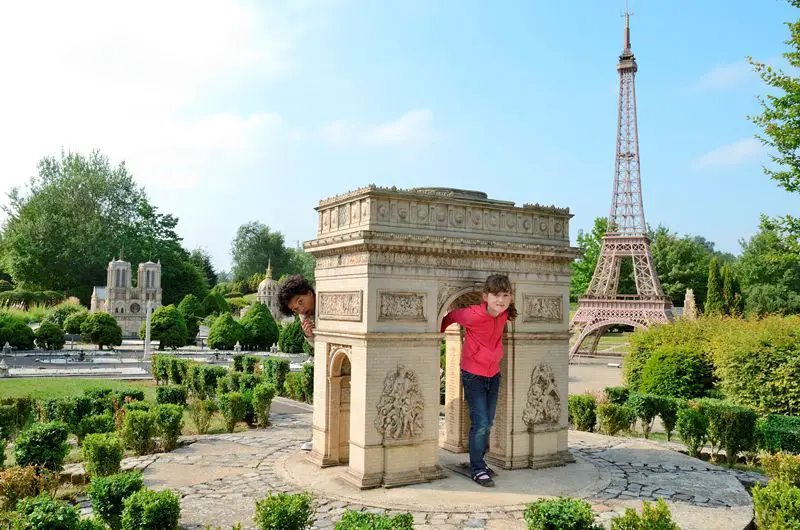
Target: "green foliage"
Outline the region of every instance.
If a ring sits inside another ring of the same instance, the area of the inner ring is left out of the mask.
[[[35,530],[75,530],[79,528],[80,515],[77,509],[65,502],[54,499],[46,493],[38,496],[24,499],[18,502],[16,509],[20,517],[21,526],[19,528]]]
[[[173,305],[167,305],[156,309],[151,318],[151,340],[159,340],[159,350],[163,350],[167,347],[175,349],[185,345],[187,341],[187,327],[182,313]],[[139,334],[140,338],[145,338],[146,334],[146,322],[142,322]]]
[[[263,371],[265,376],[266,382],[271,383],[280,392],[284,390],[286,377],[290,370],[290,364],[286,359],[282,359],[269,357],[263,360]]]
[[[121,434],[126,447],[133,449],[137,455],[141,455],[150,454],[154,449],[155,419],[154,415],[151,411],[137,410],[130,410],[125,413]]]
[[[291,399],[298,401],[304,401],[304,396],[302,376],[300,373],[289,372],[286,377],[284,385],[284,395],[287,395]]]
[[[202,306],[203,312],[205,316],[214,315],[221,315],[230,312],[230,308],[225,298],[218,293],[212,292],[203,298]]]
[[[352,510],[347,510],[343,515],[341,520],[334,526],[334,530],[414,530],[414,520],[412,515],[407,512],[398,514],[394,516],[386,515],[380,515],[367,512],[363,512]]]
[[[244,360],[245,354],[236,354],[232,357],[233,361],[233,372],[244,372]]]
[[[255,274],[263,273],[268,262],[272,265],[275,277],[280,277],[285,273],[289,272],[289,263],[290,257],[284,245],[284,236],[279,232],[270,231],[269,227],[260,222],[254,221],[240,226],[231,245],[231,250],[233,266],[232,270],[234,281],[246,280]]]
[[[524,519],[530,530],[562,530],[566,529],[577,530],[592,530],[602,528],[594,525],[594,516],[590,504],[583,500],[566,497],[555,499],[544,499],[528,504],[524,513]]]
[[[236,343],[244,339],[244,330],[240,324],[234,320],[230,313],[224,313],[215,320],[209,331],[208,342],[209,348],[228,350],[233,349]]]
[[[168,383],[169,379],[169,357],[165,355],[154,354],[152,357],[152,374],[157,384]]]
[[[0,292],[3,292],[13,290],[13,285],[8,281],[4,279],[0,279]]]
[[[652,352],[643,369],[640,387],[641,392],[679,398],[690,398],[701,397],[714,387],[713,366],[708,355],[699,352],[691,346],[666,345],[658,348]]]
[[[778,453],[774,455],[762,454],[761,459],[761,464],[765,471],[766,475],[775,480],[781,480],[795,486],[800,487],[800,455],[796,455],[783,453]]]
[[[312,527],[314,520],[314,511],[312,503],[312,497],[308,494],[289,494],[281,492],[274,493],[270,491],[267,496],[257,501],[254,519],[259,530],[305,530]]]
[[[758,233],[748,240],[742,242],[742,253],[737,264],[737,269],[745,294],[745,308],[748,315],[760,317],[772,314],[784,315],[800,313],[800,244],[797,239],[800,235],[800,224],[796,219],[792,229],[782,226],[780,222],[762,217]]]
[[[183,407],[175,404],[162,404],[155,407],[153,411],[155,422],[155,428],[162,441],[163,445],[165,451],[172,451],[177,445],[177,440],[182,431],[183,425]]]
[[[17,428],[16,407],[12,405],[0,404],[0,439],[4,442],[10,440],[16,433],[18,429]]]
[[[81,441],[88,435],[95,433],[108,433],[114,431],[114,419],[110,412],[106,412],[104,413],[85,417],[80,420],[76,434]]]
[[[286,353],[303,353],[303,343],[305,339],[299,318],[295,318],[295,320],[280,330],[278,345],[280,351]]]
[[[89,316],[89,312],[85,310],[82,310],[69,315],[64,322],[64,331],[69,334],[77,335],[81,333],[81,328],[83,324]]]
[[[52,323],[63,329],[66,320],[70,315],[85,311],[87,310],[81,305],[68,302],[65,302],[54,307],[50,310],[45,318],[44,317],[43,323],[47,322]]]
[[[308,403],[313,403],[314,385],[314,364],[303,364],[301,371],[301,379],[304,397],[304,401]]]
[[[655,505],[654,505],[644,500],[642,512],[640,516],[634,508],[626,508],[624,515],[612,518],[611,525],[611,530],[680,530],[679,526],[673,522],[670,510],[663,498],[659,498]]]
[[[747,293],[745,308],[746,312],[750,317],[761,318],[770,315],[787,315],[800,313],[800,293],[793,292],[785,286],[765,284],[759,284],[751,287]]]
[[[756,484],[752,491],[755,511],[755,521],[757,528],[767,530],[784,530],[800,528],[800,488],[793,486],[787,482],[779,480],[770,480],[766,487]]]
[[[223,394],[218,397],[220,411],[225,419],[226,424],[226,428],[229,433],[233,432],[237,423],[244,420],[245,412],[245,404],[241,393],[237,392],[232,392]]]
[[[30,426],[19,435],[15,443],[15,459],[18,466],[26,466],[30,465],[42,467],[52,471],[61,471],[65,458],[69,451],[69,445],[67,444],[68,428],[64,423],[57,422],[37,423]]]
[[[674,304],[682,306],[686,290],[690,288],[694,290],[697,302],[701,307],[706,298],[707,286],[707,278],[710,258],[715,255],[714,244],[699,236],[685,236],[681,237],[661,225],[655,230],[650,232],[651,250],[654,265],[665,294],[671,298]]]
[[[121,519],[124,500],[144,487],[142,476],[139,472],[127,472],[105,477],[93,477],[87,489],[88,494],[91,500],[93,511],[113,530],[119,530],[121,526]]]
[[[682,400],[665,396],[658,396],[658,414],[661,420],[667,437],[667,441],[670,441],[672,434],[676,427],[677,421],[678,410],[684,406]]]
[[[605,397],[607,401],[614,404],[623,405],[626,403],[629,395],[629,389],[624,386],[617,386],[615,387],[606,387],[603,392]]]
[[[635,415],[631,409],[624,405],[619,405],[611,403],[602,403],[598,405],[596,410],[598,422],[598,428],[600,432],[612,436],[616,435],[618,432],[628,430],[635,419]]]
[[[75,396],[71,397],[53,398],[43,400],[39,402],[39,410],[40,418],[44,421],[60,421],[66,424],[72,433],[78,433],[80,423],[82,419],[91,414],[92,410],[92,404],[89,398],[85,396]]]
[[[50,322],[46,322],[41,324],[35,334],[36,345],[40,348],[47,350],[60,350],[64,345],[66,341],[63,330],[56,324]]]
[[[774,453],[782,451],[798,454],[800,454],[800,416],[769,415],[757,421],[757,431],[760,436],[760,444],[762,449]]]
[[[217,408],[216,403],[212,400],[194,398],[189,404],[190,416],[199,434],[206,434],[208,431],[212,417]]]
[[[120,469],[120,464],[124,455],[124,449],[122,441],[113,433],[96,433],[87,435],[83,442],[82,451],[85,461],[86,468],[90,476],[107,476],[119,473]]]
[[[187,390],[185,386],[181,385],[164,385],[156,388],[156,402],[159,404],[170,404],[184,406],[186,405],[187,397]]]
[[[183,359],[172,356],[164,356],[169,384],[170,383],[179,385],[184,383],[186,379],[189,363],[186,359]]]
[[[89,315],[81,326],[81,334],[83,340],[97,345],[101,351],[104,346],[114,346],[122,344],[122,331],[116,320],[112,315],[102,312],[96,312]]]
[[[272,401],[276,394],[276,390],[273,384],[268,383],[264,383],[255,387],[253,391],[253,406],[256,417],[257,425],[263,428],[269,426],[269,415]]]
[[[55,492],[59,484],[59,478],[58,474],[31,466],[16,466],[4,471],[0,471],[0,497],[2,501],[0,505],[0,513],[4,510],[13,510],[19,501],[27,497],[34,497],[45,492]]]
[[[655,417],[659,414],[661,402],[658,396],[650,394],[636,393],[631,393],[626,404],[626,405],[641,422],[645,438],[649,438],[649,436]]]
[[[4,405],[13,407],[16,426],[15,432],[13,434],[24,429],[33,421],[34,417],[35,401],[29,397],[7,397],[5,398],[0,398],[0,405]]]
[[[121,530],[178,530],[180,515],[180,499],[172,490],[165,490],[157,492],[144,487],[130,495],[124,502],[124,508],[121,520]]]
[[[217,388],[220,380],[226,378],[228,370],[221,366],[213,366],[191,362],[186,377],[187,387],[190,389],[192,396],[203,399],[216,394]]]
[[[744,315],[744,300],[742,296],[741,288],[738,279],[730,267],[727,264],[722,266],[720,271],[723,285],[722,292],[725,314],[736,317]]]
[[[694,457],[699,457],[701,449],[706,443],[709,424],[708,417],[700,410],[696,407],[691,405],[678,410],[677,419],[677,429],[682,440],[690,455]]]
[[[240,321],[246,333],[247,340],[246,344],[250,349],[267,350],[274,344],[278,342],[279,334],[277,325],[271,313],[265,304],[261,303],[255,303]]]
[[[218,276],[213,266],[210,254],[205,250],[201,248],[195,248],[189,255],[189,262],[193,264],[205,277],[209,288],[213,288],[218,282]]]
[[[50,311],[52,307],[63,302],[64,298],[63,292],[58,292],[49,290],[41,291],[34,291],[18,288],[12,291],[8,291],[0,292],[0,307],[16,307],[32,313],[32,317],[30,321],[38,321],[44,318]]]
[[[35,336],[33,331],[24,320],[9,314],[0,314],[0,348],[7,342],[14,348],[20,350],[29,350],[33,349]]]
[[[568,411],[570,420],[575,426],[577,430],[592,432],[596,422],[596,403],[594,395],[590,393],[580,395],[570,395],[568,398]]]
[[[709,262],[707,281],[707,292],[706,301],[704,307],[704,311],[705,315],[725,315],[725,305],[723,297],[722,288],[723,289],[718,260],[713,257]]]
[[[202,303],[194,294],[187,294],[183,299],[178,306],[178,310],[183,317],[186,326],[187,334],[187,344],[193,343],[199,331],[199,323],[204,315]]]

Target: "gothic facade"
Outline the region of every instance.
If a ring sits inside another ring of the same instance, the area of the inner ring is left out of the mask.
[[[138,265],[136,286],[132,286],[132,274],[131,263],[118,259],[108,263],[106,287],[95,286],[92,293],[90,311],[95,312],[102,311],[110,314],[115,317],[121,328],[125,337],[138,337],[141,324],[145,322],[147,307],[152,312],[162,305],[161,270],[161,263],[150,262],[142,263]]]

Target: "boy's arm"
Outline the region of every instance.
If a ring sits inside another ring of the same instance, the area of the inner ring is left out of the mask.
[[[444,332],[451,324],[456,323],[463,326],[468,326],[471,320],[469,317],[469,308],[461,308],[449,312],[443,319],[440,332]]]

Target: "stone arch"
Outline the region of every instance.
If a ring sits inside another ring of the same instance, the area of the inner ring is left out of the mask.
[[[455,308],[464,307],[480,302],[482,294],[483,282],[475,282],[474,284],[466,286],[454,291],[446,298],[440,304],[438,308],[437,319],[437,328],[440,328],[442,321],[447,313]]]
[[[614,325],[627,325],[639,329],[648,329],[645,323],[630,319],[620,318],[619,319],[605,320],[590,324],[581,329],[570,350],[570,361],[580,351],[580,347],[587,338],[593,335],[591,347],[589,351],[593,353],[595,352],[600,339],[606,330]]]
[[[328,465],[341,465],[349,463],[350,420],[351,373],[352,369],[351,352],[350,347],[340,347],[332,350],[329,361],[329,370],[327,395],[328,399],[328,425],[331,430],[328,442],[327,452],[329,456]]]

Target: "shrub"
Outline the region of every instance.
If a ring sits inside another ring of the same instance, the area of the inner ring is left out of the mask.
[[[124,502],[124,508],[121,520],[121,530],[175,530],[179,529],[180,508],[179,497],[169,489],[158,492],[144,488],[130,495]]]
[[[121,440],[113,433],[94,433],[87,436],[84,441],[82,451],[85,461],[86,469],[91,476],[106,476],[115,474],[120,471],[120,466],[124,453],[124,448]]]
[[[627,406],[610,403],[604,403],[597,406],[598,429],[603,433],[612,436],[616,435],[618,432],[628,430],[635,417],[632,411]]]
[[[168,347],[174,349],[184,346],[187,342],[187,326],[182,313],[172,304],[155,309],[151,319],[151,339],[159,341],[159,350],[163,350]],[[140,338],[144,339],[146,336],[146,322],[142,322],[139,332]]]
[[[343,515],[341,520],[334,526],[334,530],[414,530],[414,520],[412,515],[408,512],[398,514],[393,517],[389,515],[379,515],[366,512],[362,512],[351,510],[347,510]]]
[[[152,403],[146,402],[132,401],[128,402],[123,406],[126,411],[142,411],[147,412],[152,410],[154,406]]]
[[[755,449],[756,441],[755,436],[757,416],[752,408],[733,405],[728,405],[720,410],[721,434],[721,446],[725,449],[727,466],[733,466],[737,461],[740,451],[750,451]]]
[[[20,397],[16,398],[0,398],[0,405],[12,406],[15,410],[16,433],[27,427],[34,419],[35,404],[34,400],[28,397]]]
[[[254,518],[259,530],[304,530],[310,528],[314,521],[314,510],[312,504],[312,497],[308,494],[289,494],[281,492],[275,493],[269,492],[267,496],[256,502],[256,512]]]
[[[608,402],[619,405],[624,405],[627,401],[629,394],[629,389],[624,386],[618,386],[614,387],[606,387],[604,390],[604,395],[608,401]]]
[[[266,350],[273,344],[279,340],[279,333],[277,324],[267,306],[262,303],[255,303],[242,318],[240,322],[246,335],[246,345],[250,348],[260,350]],[[245,371],[248,371],[246,363],[245,364]]]
[[[114,395],[112,389],[99,387],[84,388],[84,395],[89,401],[91,405],[90,415],[101,415],[105,413],[113,413],[114,408],[113,401]]]
[[[155,432],[155,418],[152,412],[140,410],[130,410],[125,415],[122,430],[122,437],[126,446],[134,450],[137,455],[143,455],[151,453],[154,447],[153,437]]]
[[[596,402],[594,396],[589,393],[581,395],[570,395],[568,398],[568,405],[569,419],[575,425],[577,430],[592,432],[594,429],[596,421]]]
[[[108,433],[114,431],[114,421],[113,416],[109,413],[105,413],[103,414],[88,416],[82,419],[75,434],[78,436],[79,441],[84,439],[88,435],[95,433]]]
[[[18,317],[8,314],[0,315],[0,347],[7,342],[16,349],[21,350],[32,350],[34,347],[35,334],[26,321]]]
[[[182,431],[183,425],[183,407],[172,404],[163,404],[155,407],[153,412],[155,419],[155,427],[157,432],[161,438],[163,445],[165,451],[170,451],[177,446],[177,440]]]
[[[781,480],[795,486],[800,487],[800,455],[778,453],[774,455],[765,454],[761,456],[761,463],[765,471],[766,475],[775,480]]]
[[[759,529],[774,530],[795,529],[800,527],[800,488],[791,485],[787,482],[780,480],[771,480],[766,487],[756,484],[752,491],[755,511],[755,523]]]
[[[24,498],[36,496],[45,492],[55,492],[59,483],[59,478],[57,474],[39,469],[33,466],[16,466],[0,473],[0,497],[4,500],[0,507],[0,511],[14,509],[18,501]]]
[[[658,397],[658,413],[664,427],[668,441],[670,441],[672,434],[676,427],[678,410],[681,408],[682,404],[681,400],[669,397]]]
[[[627,508],[623,516],[617,516],[611,519],[611,530],[680,530],[679,526],[673,522],[669,508],[663,498],[659,498],[655,506],[646,501],[643,501],[643,508],[640,516],[634,508]]]
[[[313,403],[314,383],[314,364],[303,364],[301,371],[301,379],[304,397],[304,401],[308,403]]]
[[[99,349],[102,350],[104,346],[114,346],[122,344],[122,331],[116,320],[112,315],[102,312],[90,313],[81,326],[81,330],[82,340],[98,345]]]
[[[709,422],[707,416],[694,405],[679,409],[677,416],[677,429],[682,440],[690,455],[694,457],[699,457],[700,452],[706,441]]]
[[[759,432],[761,440],[761,448],[770,452],[776,452],[783,451],[800,454],[800,416],[769,415],[765,418],[759,419],[757,423],[757,431]]]
[[[181,385],[164,385],[156,388],[156,402],[159,404],[171,404],[185,406],[187,398],[187,390],[185,386]]]
[[[260,357],[247,355],[245,356],[243,364],[244,372],[248,374],[255,374],[255,369],[259,363]]]
[[[144,402],[144,391],[140,389],[128,388],[129,389],[120,390],[115,392],[115,396],[122,402],[129,401],[133,401]]]
[[[66,425],[60,422],[33,424],[20,434],[15,443],[15,459],[18,466],[26,466],[30,465],[42,467],[52,471],[61,471],[64,460],[69,451],[69,447],[67,443],[68,429]]]
[[[9,440],[16,434],[17,430],[16,408],[12,405],[1,404],[0,407],[0,439],[3,443]]]
[[[626,405],[641,422],[644,436],[648,439],[655,417],[659,414],[661,402],[658,396],[648,394],[632,393],[629,397]]]
[[[78,335],[81,334],[81,329],[83,324],[89,316],[89,312],[85,310],[82,310],[69,315],[65,320],[63,324],[63,328],[66,333],[74,335]]]
[[[201,302],[194,294],[187,294],[183,299],[178,306],[178,311],[180,311],[184,319],[187,330],[187,343],[193,343],[199,331],[199,321],[203,316],[203,311]]]
[[[280,330],[278,344],[280,351],[287,353],[302,353],[305,340],[304,334],[299,319],[295,318],[292,322],[284,327]]]
[[[253,406],[258,427],[267,427],[269,424],[269,415],[272,401],[276,393],[275,388],[272,384],[265,383],[256,386],[253,392]]]
[[[558,530],[562,529],[585,530],[591,530],[601,527],[594,526],[594,516],[590,504],[584,500],[562,497],[557,499],[544,499],[528,504],[524,514],[524,519],[530,530]]]
[[[644,393],[681,398],[690,398],[701,397],[714,386],[713,366],[708,355],[696,350],[691,346],[678,346],[670,345],[661,347],[652,352],[644,366],[642,372],[640,391]]]
[[[285,383],[286,376],[290,370],[290,365],[288,361],[284,359],[270,358],[263,359],[263,369],[266,380],[266,382],[273,384],[278,392],[283,392]]]
[[[161,355],[157,354],[152,356],[152,372],[157,384],[168,383],[169,379],[169,358],[165,355]]]
[[[40,409],[40,416],[43,421],[60,421],[66,424],[69,428],[70,432],[77,433],[81,420],[91,414],[92,410],[92,404],[88,397],[84,396],[79,396],[75,397],[53,398],[41,401],[39,405]]]
[[[113,530],[118,530],[121,526],[121,518],[124,506],[124,500],[144,487],[142,477],[139,472],[127,472],[105,477],[93,477],[87,489],[88,494],[91,500],[93,511]]]
[[[255,426],[256,422],[256,419],[253,401],[254,399],[253,390],[243,390],[241,393],[244,406],[244,420],[249,427]]]
[[[191,418],[199,434],[207,434],[211,420],[216,409],[216,403],[212,400],[195,399],[190,402],[189,408]]]
[[[245,374],[240,374],[238,390],[241,391],[252,390],[259,384],[263,383],[266,380],[262,374],[247,373],[243,373]],[[237,389],[232,389],[233,392]]]
[[[168,358],[168,370],[169,382],[173,384],[183,384],[187,374],[188,366],[187,360],[174,357],[173,355]]]
[[[231,314],[226,312],[220,315],[214,322],[209,331],[208,342],[209,348],[214,349],[231,350],[237,342],[241,342],[244,337],[244,330],[240,324],[234,320]]]
[[[43,323],[52,323],[63,329],[66,319],[71,315],[87,310],[82,305],[67,302],[54,307],[48,312],[47,316],[43,319]]]
[[[286,395],[290,398],[297,401],[303,401],[303,391],[301,375],[300,373],[291,372],[287,374],[284,385],[284,395]]]
[[[237,423],[244,420],[245,406],[243,399],[242,394],[237,392],[231,392],[219,396],[219,408],[226,422],[226,428],[229,433],[232,433]]]
[[[45,350],[60,350],[64,345],[66,341],[63,330],[56,323],[44,322],[40,326],[35,333],[35,341],[37,346]]]
[[[22,523],[22,528],[28,529],[45,530],[76,530],[79,526],[80,515],[77,509],[62,501],[56,500],[47,494],[42,494],[35,497],[26,498],[18,502],[16,509]]]
[[[234,362],[233,370],[236,372],[244,372],[244,360],[245,354],[235,354],[233,357],[233,364]]]

